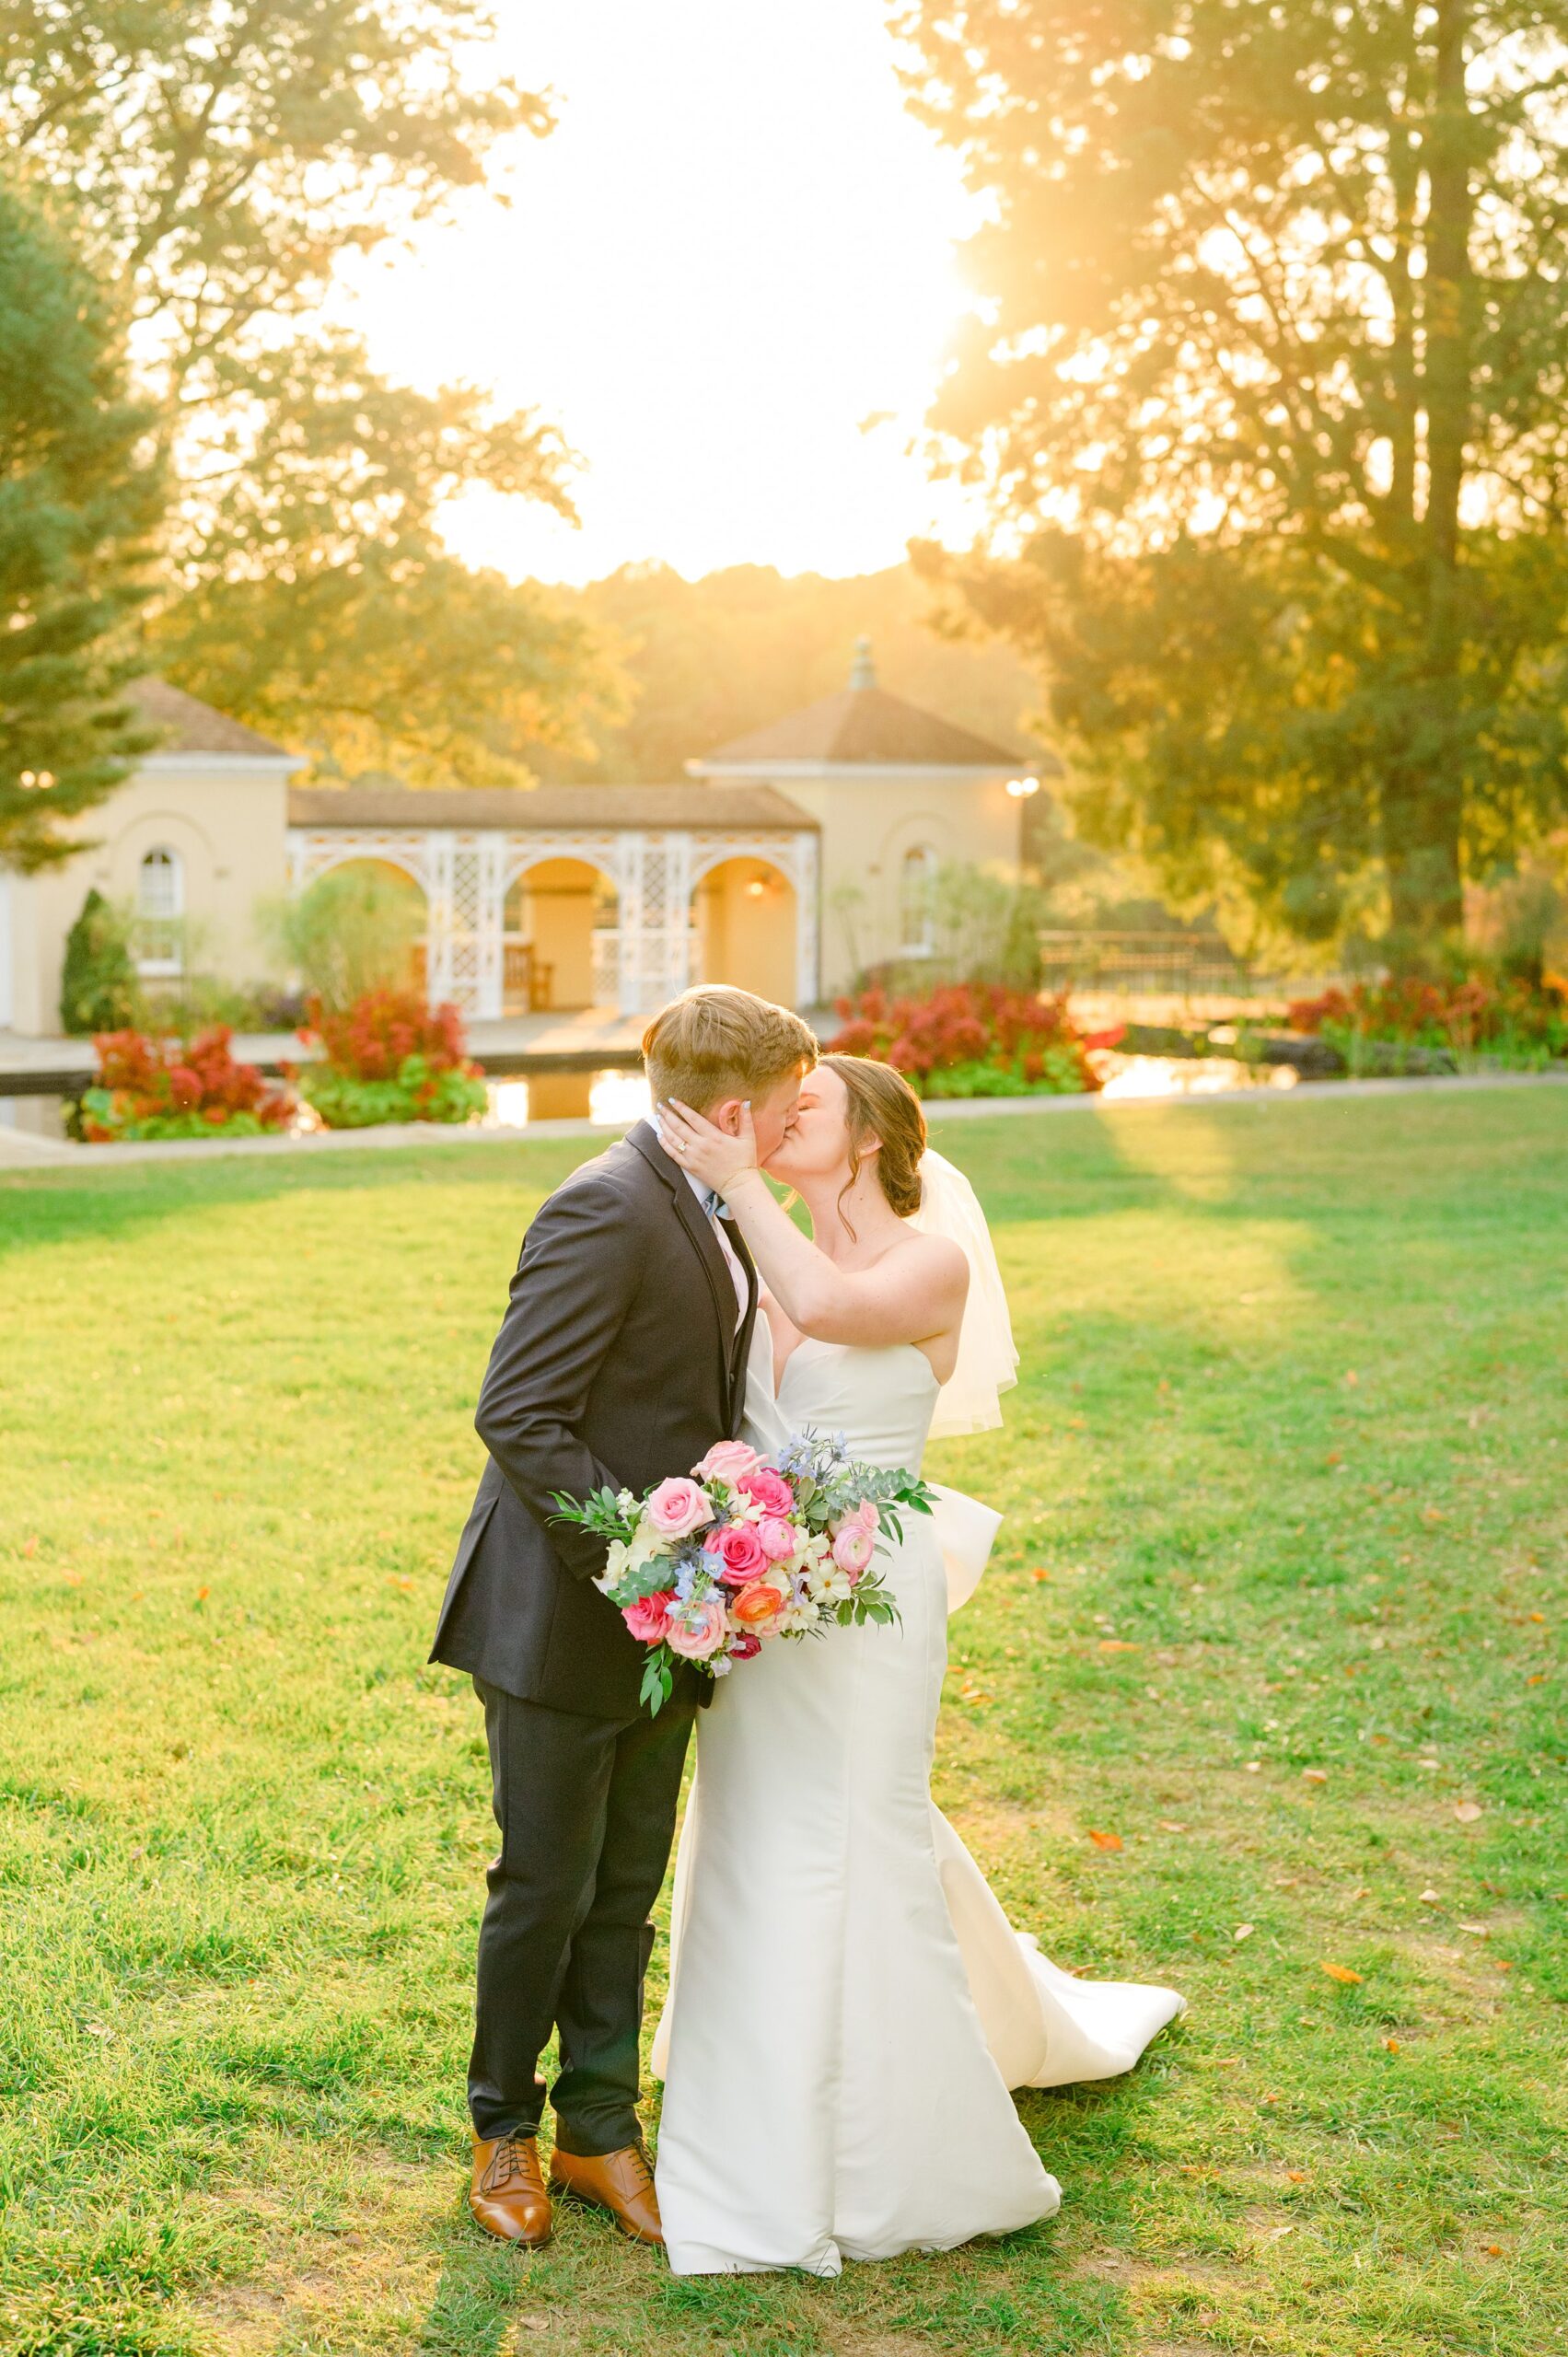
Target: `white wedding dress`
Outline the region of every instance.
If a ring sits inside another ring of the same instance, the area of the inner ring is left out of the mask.
[[[722,1682],[699,1724],[698,1770],[678,1855],[671,1939],[671,1991],[653,2058],[666,2081],[656,2176],[670,2264],[678,2275],[794,2268],[833,2276],[844,2258],[878,2259],[1025,2227],[1057,2210],[1061,2190],[1035,2154],[1007,2089],[1107,2076],[1127,2069],[1183,2002],[1170,1991],[1076,1981],[1013,1932],[969,1853],[929,1800],[929,1774],[947,1652],[947,1576],[934,1524],[908,1515],[903,1546],[880,1558],[902,1625],[835,1630],[819,1641],[772,1643]],[[918,1469],[938,1388],[927,1358],[912,1344],[866,1350],[803,1340],[790,1355],[774,1401],[767,1321],[760,1318],[749,1376],[747,1437],[762,1451],[807,1426],[843,1436],[854,1457]]]

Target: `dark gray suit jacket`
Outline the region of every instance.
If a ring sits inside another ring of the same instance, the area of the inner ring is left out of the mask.
[[[645,1121],[564,1181],[529,1225],[474,1420],[491,1456],[456,1553],[430,1657],[528,1701],[608,1719],[634,1717],[645,1650],[627,1631],[618,1610],[591,1583],[606,1561],[603,1541],[553,1519],[553,1492],[580,1499],[605,1484],[639,1492],[668,1475],[687,1472],[715,1440],[738,1434],[744,1404],[745,1370],[758,1298],[755,1272],[737,1230],[727,1231],[748,1276],[748,1306],[738,1330],[736,1287],[719,1244],[687,1180]]]

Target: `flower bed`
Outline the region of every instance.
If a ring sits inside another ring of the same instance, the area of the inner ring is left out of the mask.
[[[827,1044],[828,1051],[872,1056],[895,1066],[923,1097],[972,1097],[1094,1092],[1102,1085],[1090,1059],[1091,1050],[1114,1046],[1122,1032],[1082,1034],[1070,1018],[1066,996],[1046,997],[996,984],[968,983],[942,986],[923,996],[892,996],[875,989],[835,1002],[843,1027]]]
[[[487,1097],[481,1068],[467,1058],[460,1015],[451,1004],[430,1010],[417,993],[382,989],[366,993],[346,1013],[333,1015],[314,1001],[300,1036],[305,1042],[320,1041],[323,1059],[290,1072],[299,1094],[328,1129],[354,1129],[391,1122],[465,1123],[485,1111]]]
[[[85,1092],[74,1125],[85,1142],[98,1144],[258,1135],[285,1127],[291,1112],[286,1093],[271,1087],[255,1067],[234,1060],[229,1028],[219,1024],[186,1042],[176,1036],[155,1037],[129,1029],[102,1033],[94,1038],[99,1068],[95,1084]]]
[[[1495,982],[1473,976],[1458,982],[1435,982],[1411,976],[1323,992],[1318,997],[1292,1003],[1286,1016],[1292,1029],[1326,1038],[1353,1072],[1366,1064],[1368,1048],[1383,1048],[1379,1065],[1388,1062],[1388,1051],[1424,1053],[1445,1050],[1459,1063],[1537,1069],[1568,1054],[1568,983],[1551,976],[1538,985],[1519,979]]]

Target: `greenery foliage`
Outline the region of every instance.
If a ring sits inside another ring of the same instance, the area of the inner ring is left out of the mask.
[[[122,779],[134,756],[156,741],[124,702],[122,691],[140,666],[126,628],[148,592],[149,536],[161,509],[159,469],[145,447],[149,416],[126,392],[121,319],[75,249],[66,213],[52,217],[0,180],[0,858],[24,872],[69,856],[80,841],[63,822],[96,805]]]
[[[442,546],[434,516],[447,491],[472,482],[566,506],[563,446],[530,414],[502,416],[468,389],[419,396],[378,378],[359,342],[331,323],[329,299],[341,259],[367,253],[481,182],[496,141],[552,127],[547,101],[491,70],[475,70],[495,20],[483,0],[313,0],[308,7],[52,0],[0,15],[0,134],[35,182],[67,193],[96,267],[125,287],[137,321],[137,360],[180,484],[167,532],[169,571],[153,644],[157,663],[183,686],[316,753],[322,770],[352,775],[394,765],[422,778],[517,780],[516,739],[569,735],[595,685],[584,634],[497,576],[468,574]]]
[[[142,1018],[142,993],[132,953],[130,922],[94,888],[88,889],[79,913],[67,935],[64,957],[59,1011],[63,1029],[69,1037],[128,1029]]]
[[[297,894],[261,908],[261,923],[281,962],[300,979],[308,999],[333,1015],[343,1014],[372,991],[408,988],[417,943],[425,930],[424,900],[417,887],[401,873],[359,862],[327,871]]]
[[[0,1814],[5,2339],[14,2351],[184,2357],[231,2348],[340,2357],[490,2357],[515,2345],[555,2357],[1137,2357],[1184,2350],[1304,2357],[1540,2357],[1568,2342],[1563,2090],[1568,2079],[1560,1295],[1568,1260],[1568,1093],[1542,1086],[1370,1101],[1063,1107],[1034,1116],[935,1123],[993,1218],[1023,1360],[1005,1430],[934,1450],[927,1470],[1005,1512],[988,1579],[952,1626],[935,1791],[1017,1924],[1090,1977],[1167,1981],[1191,2007],[1130,2076],[1020,2098],[1023,2122],[1066,2192],[1061,2218],[1030,2234],[817,2280],[772,2276],[679,2282],[594,2212],[565,2206],[551,2248],[523,2262],[476,2233],[463,2207],[474,1943],[494,1838],[480,1712],[466,1682],[424,1662],[450,1555],[482,1461],[471,1410],[523,1225],[592,1144],[436,1144],[419,1150],[0,1175],[6,1771]],[[663,1994],[663,1935],[649,1975],[649,2031]]]
[[[481,1068],[466,1057],[461,1016],[452,1004],[428,1009],[420,993],[382,989],[368,993],[345,1012],[337,1013],[313,1003],[304,1038],[319,1041],[323,1057],[293,1074],[300,1095],[329,1129],[354,1129],[393,1122],[465,1123],[483,1114],[488,1099]]]
[[[1520,979],[1490,980],[1474,974],[1446,984],[1413,976],[1330,990],[1314,998],[1292,1003],[1286,1017],[1292,1028],[1328,1038],[1353,1073],[1366,1068],[1368,1047],[1450,1051],[1458,1069],[1471,1065],[1532,1069],[1568,1057],[1568,983],[1551,977],[1538,988]],[[1377,1069],[1388,1069],[1388,1058],[1376,1057]]]
[[[1562,11],[1515,0],[1481,12],[1458,0],[1356,10],[1317,0],[1281,9],[1216,1],[1081,16],[1043,0],[905,0],[916,106],[958,150],[989,210],[969,250],[984,303],[933,417],[937,433],[1023,556],[931,569],[964,579],[980,612],[1051,675],[1052,709],[1088,772],[1082,808],[1102,837],[1136,845],[1183,895],[1225,891],[1307,938],[1368,920],[1389,927],[1402,964],[1433,959],[1461,922],[1461,879],[1513,859],[1562,814],[1568,773],[1568,682],[1562,656],[1568,548],[1560,522],[1568,463],[1562,370],[1568,151],[1561,104]]]

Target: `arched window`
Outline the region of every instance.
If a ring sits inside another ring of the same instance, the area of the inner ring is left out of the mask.
[[[934,890],[937,863],[936,852],[931,845],[915,845],[904,852],[900,865],[899,912],[900,954],[908,958],[928,958],[935,953]]]
[[[183,970],[181,923],[184,909],[183,865],[179,853],[162,846],[151,849],[142,857],[137,873],[137,964],[145,976],[178,976]]]

